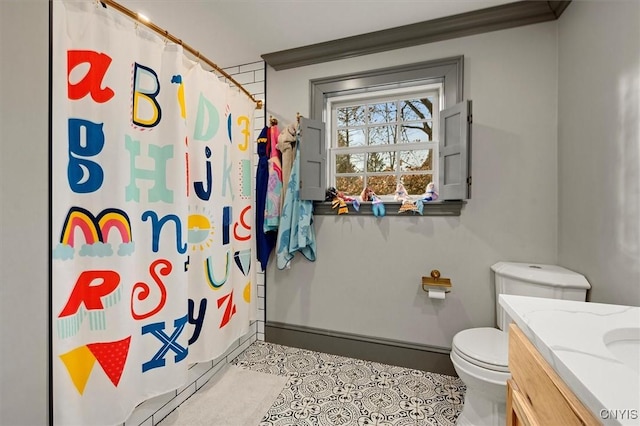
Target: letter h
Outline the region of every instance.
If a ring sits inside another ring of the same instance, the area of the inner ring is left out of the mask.
[[[153,144],[149,144],[148,151],[149,156],[153,158],[155,165],[155,169],[150,170],[137,168],[135,164],[137,158],[140,154],[140,142],[126,135],[125,140],[125,148],[130,152],[130,164],[131,176],[129,185],[126,188],[126,201],[132,200],[138,202],[140,201],[140,190],[136,184],[136,179],[141,179],[152,180],[154,183],[153,187],[148,190],[148,202],[154,202],[163,201],[169,203],[173,203],[173,192],[166,187],[166,169],[167,161],[173,157],[173,145],[168,145],[161,147]]]

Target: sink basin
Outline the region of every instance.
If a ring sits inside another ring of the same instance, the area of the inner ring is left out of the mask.
[[[631,328],[620,328],[609,331],[602,337],[607,348],[618,360],[638,373],[640,373],[640,328],[635,327]]]

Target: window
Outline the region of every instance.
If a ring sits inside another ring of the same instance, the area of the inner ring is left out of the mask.
[[[471,179],[469,173],[469,150],[471,114],[471,101],[463,102],[463,56],[449,58],[310,80],[310,121],[321,131],[307,132],[300,145],[301,163],[301,195],[311,183],[306,199],[323,201],[325,186],[334,186],[350,195],[359,195],[365,184],[371,187],[386,201],[392,201],[397,182],[402,182],[411,195],[422,195],[428,182],[434,182],[440,194],[439,201],[459,201],[446,204],[430,203],[429,215],[459,215],[463,200],[469,198]]]
[[[438,170],[438,121],[442,95],[442,84],[431,84],[402,89],[383,89],[363,94],[332,97],[328,102],[327,110],[330,115],[327,125],[329,137],[329,184],[350,195],[358,195],[366,185],[384,200],[392,201],[398,183],[403,183],[408,193],[415,196],[423,195],[428,183],[437,182]]]

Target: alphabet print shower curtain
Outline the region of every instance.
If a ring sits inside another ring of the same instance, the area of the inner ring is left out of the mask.
[[[252,239],[251,134],[254,104],[244,95],[185,57],[182,50],[116,12],[91,1],[55,1],[53,10],[52,109],[52,308],[52,356],[54,423],[61,425],[110,425],[124,422],[138,403],[186,384],[188,365],[218,357],[238,338],[247,332],[256,307],[253,303]]]

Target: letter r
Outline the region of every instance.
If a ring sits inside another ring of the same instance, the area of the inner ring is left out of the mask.
[[[105,296],[117,289],[120,281],[120,277],[118,273],[114,271],[102,270],[95,270],[91,271],[85,271],[80,274],[72,291],[67,303],[59,315],[59,318],[75,315],[83,302],[87,310],[92,310],[105,309],[100,298]],[[96,281],[97,284],[93,285]]]

